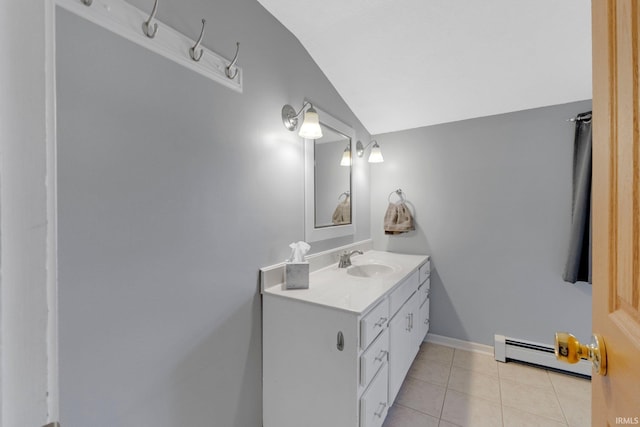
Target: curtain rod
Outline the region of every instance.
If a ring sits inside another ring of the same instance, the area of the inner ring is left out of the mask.
[[[575,117],[567,119],[566,121],[569,122],[585,121],[587,123],[591,121],[592,117],[592,113],[591,111],[579,114]]]

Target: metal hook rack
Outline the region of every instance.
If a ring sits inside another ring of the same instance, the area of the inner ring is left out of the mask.
[[[158,24],[154,23],[152,27],[151,23],[155,18],[158,8],[158,0],[155,0],[153,8],[150,16],[147,21],[145,21],[142,25],[143,32],[146,36],[150,38],[154,38],[158,30]],[[153,28],[153,30],[150,29]]]
[[[202,27],[200,35],[195,45],[190,48],[189,51],[192,60],[199,62],[202,57],[204,53],[204,49],[200,49],[198,53],[197,51],[200,46],[204,36],[204,33],[206,21],[205,19],[202,19]]]
[[[236,66],[235,71],[232,75],[231,72],[231,68],[234,67],[238,60],[240,46],[240,42],[236,42],[237,46],[236,53],[230,64],[225,68],[225,72],[226,76],[230,79],[233,79],[237,76],[238,72],[238,70]]]
[[[157,20],[159,1],[155,0],[151,14],[130,4],[125,0],[55,0],[56,5],[149,50],[209,79],[240,93],[243,93],[243,69],[237,65],[237,55],[230,64],[227,58],[203,46],[204,31],[201,32],[200,44],[161,21]],[[188,51],[192,45],[195,58],[190,57]],[[163,31],[158,31],[161,26]]]

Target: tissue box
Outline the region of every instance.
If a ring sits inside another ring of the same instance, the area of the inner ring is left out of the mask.
[[[284,281],[284,289],[309,289],[309,262],[290,262],[285,263]]]

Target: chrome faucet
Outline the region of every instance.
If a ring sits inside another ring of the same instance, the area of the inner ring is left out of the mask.
[[[354,250],[350,252],[344,251],[340,256],[340,258],[338,268],[346,268],[352,265],[351,260],[351,256],[356,253],[360,254],[362,256],[363,252],[359,250]]]

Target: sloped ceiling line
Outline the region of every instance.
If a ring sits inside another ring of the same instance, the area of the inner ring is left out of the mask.
[[[377,134],[508,112],[591,99],[591,13],[589,0],[492,0],[480,2],[475,0],[278,0],[257,0],[296,36],[370,133]]]

